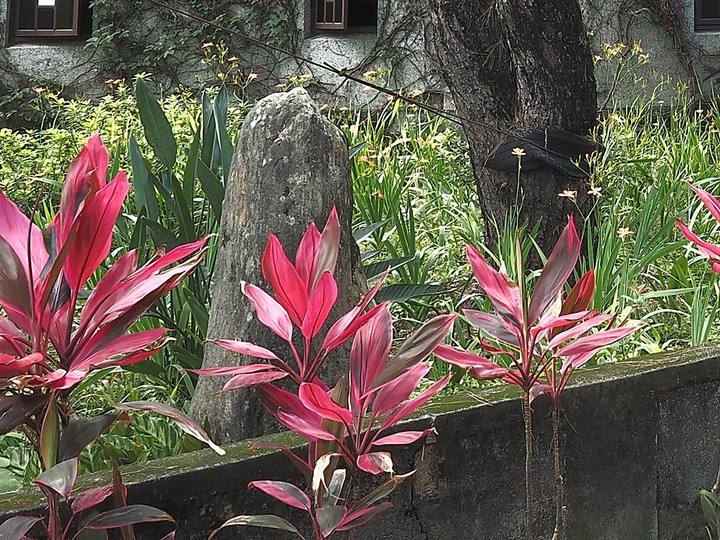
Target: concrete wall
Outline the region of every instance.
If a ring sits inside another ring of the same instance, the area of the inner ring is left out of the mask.
[[[577,540],[638,540],[703,538],[704,519],[697,502],[697,490],[712,487],[720,461],[720,349],[696,349],[582,370],[564,397],[564,438],[569,518],[567,539]],[[417,540],[454,538],[472,540],[514,539],[522,537],[524,497],[523,431],[518,398],[504,387],[471,396],[453,396],[437,402],[414,422],[418,427],[434,425],[440,435],[426,444],[394,453],[398,473],[416,469],[416,474],[393,495],[393,508],[360,530],[357,539]],[[248,441],[229,446],[226,459],[206,451],[125,468],[131,502],[154,504],[177,518],[179,539],[200,539],[225,520],[237,514],[278,513],[301,525],[305,518],[277,506],[263,494],[245,489],[249,481],[260,479],[299,479],[281,455],[248,452]],[[552,488],[548,407],[541,397],[534,404],[536,455],[535,468],[538,538],[549,538],[553,519]],[[0,515],[37,504],[37,497],[27,491],[1,495]],[[221,538],[268,539],[280,536],[255,529],[230,530]],[[107,482],[107,475],[85,479],[86,485]],[[144,533],[143,538],[159,538],[161,526]],[[281,433],[276,440],[291,444],[294,438]]]

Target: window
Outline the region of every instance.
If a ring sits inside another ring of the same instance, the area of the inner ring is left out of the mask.
[[[28,38],[43,37],[53,38],[76,37],[89,34],[91,29],[91,14],[88,0],[13,0],[11,4],[12,36],[20,40]]]
[[[695,30],[716,30],[720,31],[720,0],[695,0]]]
[[[377,27],[377,18],[378,4],[377,0],[313,0],[314,29],[323,31],[328,30],[340,30],[361,32],[366,31],[375,31]]]

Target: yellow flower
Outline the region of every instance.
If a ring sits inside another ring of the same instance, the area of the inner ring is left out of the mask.
[[[516,147],[515,149],[514,147],[511,153],[516,156],[519,157],[525,156],[526,154],[524,149],[519,147]]]
[[[623,239],[634,234],[634,232],[627,227],[619,227],[617,231],[618,236],[622,239]]]

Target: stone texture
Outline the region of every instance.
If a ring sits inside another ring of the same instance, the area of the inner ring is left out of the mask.
[[[337,208],[343,232],[336,276],[339,291],[338,300],[328,320],[333,321],[353,307],[364,289],[364,279],[360,271],[359,253],[351,235],[352,191],[346,142],[340,131],[324,117],[304,90],[296,89],[286,93],[274,94],[260,101],[247,116],[240,133],[224,201],[208,337],[249,341],[273,350],[282,357],[290,358],[288,345],[259,323],[248,301],[241,293],[241,280],[255,284],[270,292],[262,276],[260,261],[271,231],[278,236],[291,260],[308,225],[314,221],[321,230],[334,204]],[[228,378],[200,378],[192,405],[192,414],[201,422],[208,424],[213,438],[222,443],[238,440],[277,430],[277,426],[257,400],[254,389],[243,389],[225,393],[218,393]],[[210,344],[205,348],[204,368],[256,362]],[[344,370],[341,351],[337,351],[327,362],[326,380],[335,380]]]

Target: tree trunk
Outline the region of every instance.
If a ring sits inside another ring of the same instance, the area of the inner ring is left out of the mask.
[[[596,122],[596,90],[592,58],[577,0],[428,0],[434,28],[436,53],[441,71],[452,94],[458,114],[466,120],[463,125],[469,145],[471,158],[484,217],[488,244],[494,248],[498,240],[496,230],[502,231],[508,213],[517,212],[521,223],[528,222],[530,230],[539,223],[536,241],[547,255],[550,251],[571,213],[576,214],[576,222],[580,228],[592,205],[585,178],[570,178],[548,167],[521,174],[521,208],[515,210],[518,174],[485,169],[486,159],[510,135],[521,135],[534,129],[557,128],[578,135],[587,135]],[[558,195],[566,190],[576,192],[576,201]]]

